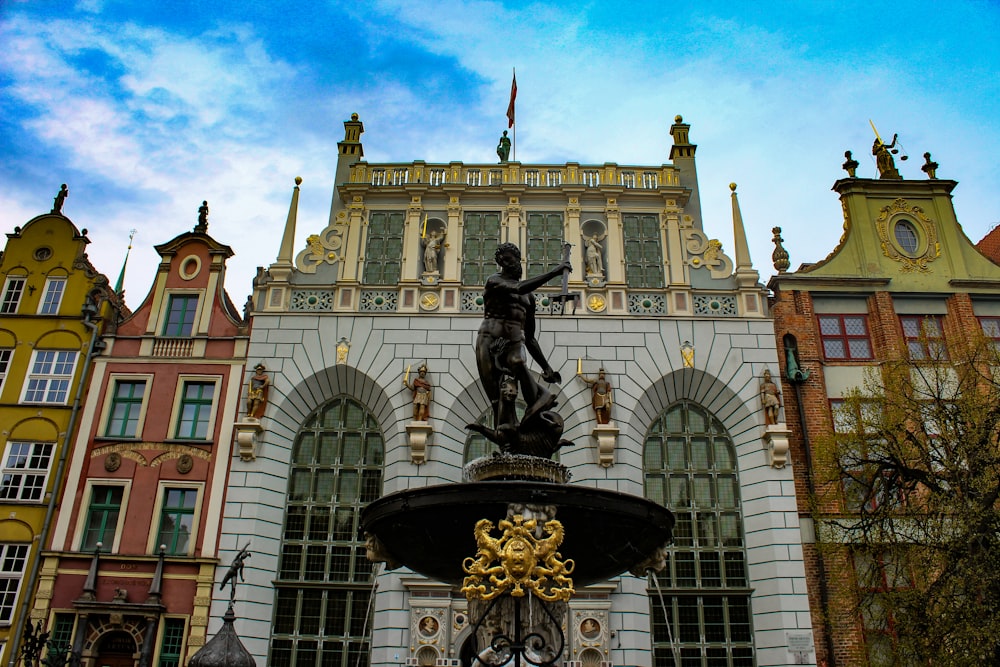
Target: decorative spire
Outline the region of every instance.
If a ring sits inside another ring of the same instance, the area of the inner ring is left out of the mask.
[[[920,167],[927,174],[929,179],[937,179],[936,172],[939,165],[931,160],[931,154],[928,152],[924,152],[925,164]]]
[[[123,293],[123,286],[127,263],[132,247],[132,242],[137,230],[134,228],[130,230],[129,241],[125,258],[115,286],[115,293],[121,296]]]
[[[166,550],[166,545],[160,544],[159,557],[147,598],[147,603],[161,604],[162,599],[162,585],[164,565]]]
[[[734,253],[735,271],[741,286],[752,286],[757,284],[759,277],[758,273],[753,269],[744,225],[736,192],[737,184],[730,182],[734,231]]]
[[[82,599],[92,601],[96,600],[96,595],[98,571],[99,567],[100,553],[103,546],[103,542],[97,542],[91,564],[84,585]]]
[[[772,258],[775,269],[780,273],[786,272],[790,265],[789,254],[782,244],[783,239],[780,235],[781,231],[781,227],[774,227],[772,230],[773,236],[772,240],[775,245],[775,249],[772,254]]]
[[[297,220],[297,213],[300,189],[302,178],[297,176],[294,180],[295,184],[293,191],[284,231],[276,260],[273,266],[290,272],[293,266],[294,239],[295,235]]]
[[[65,201],[69,194],[67,184],[63,183],[61,186],[60,190],[54,199],[54,204],[51,213],[62,215],[62,208]]]
[[[224,623],[221,630],[190,658],[188,667],[255,667],[255,660],[242,643],[233,626],[236,617],[231,603],[223,618]]]
[[[844,155],[847,160],[842,164],[842,168],[848,173],[849,178],[856,178],[856,170],[859,165],[859,162],[853,159],[851,151],[845,151]]]
[[[697,146],[689,143],[689,133],[690,125],[684,123],[682,115],[676,115],[674,124],[670,127],[670,134],[673,138],[673,144],[670,151],[670,159],[673,160],[679,157],[685,157],[694,158]]]
[[[207,233],[209,208],[206,199],[199,208],[198,211],[198,222],[193,231],[199,233],[203,234]]]

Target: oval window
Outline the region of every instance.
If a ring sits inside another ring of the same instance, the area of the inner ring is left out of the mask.
[[[916,228],[909,220],[899,220],[894,227],[894,236],[897,243],[904,252],[909,255],[916,255],[918,250],[919,238]]]

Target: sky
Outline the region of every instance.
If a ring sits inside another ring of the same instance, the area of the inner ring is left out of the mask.
[[[773,271],[771,228],[780,225],[793,267],[828,256],[842,234],[842,211],[831,185],[843,177],[844,150],[853,150],[860,177],[875,177],[870,119],[886,139],[898,132],[903,178],[922,179],[923,153],[931,152],[941,178],[957,180],[953,203],[967,236],[975,243],[1000,222],[1000,5],[995,2],[662,2],[517,2],[482,0],[268,1],[0,0],[0,230],[6,232],[49,210],[61,183],[70,186],[63,213],[89,233],[91,262],[115,282],[133,229],[137,230],[126,276],[126,302],[134,310],[148,293],[159,258],[152,247],[194,227],[202,200],[210,202],[209,233],[237,253],[228,263],[227,288],[235,303],[244,303],[257,268],[275,261],[296,175],[303,177],[295,250],[327,225],[341,124],[356,112],[365,124],[364,149],[368,162],[437,162],[494,163],[515,67],[518,81],[516,157],[520,162],[655,165],[669,162],[669,127],[678,113],[690,124],[697,160],[705,232],[733,255],[729,182],[736,182],[754,265],[765,283]]]

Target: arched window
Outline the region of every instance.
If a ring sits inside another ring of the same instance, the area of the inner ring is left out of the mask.
[[[652,424],[645,439],[644,454],[645,496],[669,508],[675,516],[674,542],[669,548],[668,568],[658,576],[660,594],[655,588],[649,591],[653,623],[654,665],[673,666],[675,649],[684,665],[740,667],[754,667],[750,604],[735,449],[722,423],[696,403],[682,401],[668,408]]]
[[[274,620],[269,664],[275,667],[351,667],[367,663],[370,638],[373,565],[368,561],[358,523],[361,509],[380,496],[384,453],[383,435],[375,418],[363,405],[348,397],[340,395],[315,412],[302,427],[293,446],[282,543],[277,575]]]

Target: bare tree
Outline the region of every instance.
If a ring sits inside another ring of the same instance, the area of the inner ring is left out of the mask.
[[[953,349],[931,348],[923,358],[884,362],[869,373],[864,385],[833,404],[835,434],[819,443],[819,467],[828,473],[814,500],[817,511],[817,528],[826,548],[851,550],[858,594],[854,604],[864,631],[872,664],[956,666],[1000,664],[1000,424],[1000,357],[992,339],[969,338]]]

